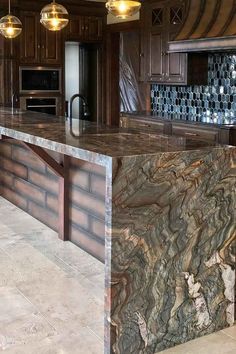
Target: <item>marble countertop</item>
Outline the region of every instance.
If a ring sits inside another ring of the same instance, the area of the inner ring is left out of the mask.
[[[160,113],[154,113],[151,111],[135,111],[133,112],[122,112],[120,116],[128,116],[136,118],[143,118],[156,120],[161,119],[159,120],[172,121],[182,123],[187,123],[199,125],[209,125],[226,128],[232,128],[236,129],[236,117],[226,117],[221,114],[217,114],[209,115],[206,114],[202,115],[187,114],[173,113],[172,114],[164,112]]]
[[[198,140],[194,140],[187,137],[172,136],[162,135],[154,133],[149,134],[130,129],[104,126],[88,121],[81,121],[74,119],[71,125],[64,117],[58,117],[45,114],[27,111],[15,111],[12,113],[11,109],[3,108],[0,109],[0,134],[40,146],[44,148],[48,149],[96,163],[102,165],[106,165],[108,160],[113,157],[120,157],[171,152],[195,150],[210,148],[217,148],[219,145],[213,142],[209,142]]]

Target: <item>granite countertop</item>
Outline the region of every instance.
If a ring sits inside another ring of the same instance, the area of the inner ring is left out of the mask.
[[[120,116],[128,116],[138,118],[144,118],[148,119],[159,120],[172,121],[182,123],[187,123],[199,125],[210,125],[214,126],[228,128],[226,127],[232,128],[236,128],[236,117],[226,117],[221,114],[215,115],[217,114],[209,115],[202,115],[200,116],[192,114],[168,113],[164,112],[158,113],[154,113],[151,111],[135,111],[133,112],[122,112]]]
[[[27,111],[15,111],[13,115],[10,109],[0,108],[0,134],[40,146],[44,148],[48,149],[103,165],[112,157],[120,157],[150,154],[154,154],[162,152],[171,152],[195,150],[218,147],[219,145],[213,142],[208,142],[185,137],[170,136],[153,133],[149,134],[130,129],[104,126],[88,121],[81,121],[74,119],[71,124],[63,117],[58,117],[45,114]]]

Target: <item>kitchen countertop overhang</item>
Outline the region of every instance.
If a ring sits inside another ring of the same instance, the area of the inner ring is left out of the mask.
[[[12,114],[10,109],[2,108],[0,111],[0,134],[29,143],[64,154],[79,158],[105,166],[110,159],[114,157],[126,157],[130,156],[172,152],[196,150],[211,148],[217,148],[219,145],[213,142],[208,142],[185,137],[175,136],[171,136],[155,133],[145,133],[132,129],[103,126],[92,122],[73,119],[71,123],[63,117],[50,116],[45,114],[27,111],[22,111]]]

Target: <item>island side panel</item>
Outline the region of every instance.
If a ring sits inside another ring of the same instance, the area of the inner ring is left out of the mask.
[[[54,230],[58,232],[58,177],[40,160],[31,152],[18,141],[14,140],[4,141],[0,142],[0,192],[2,196],[28,213],[41,221]],[[93,255],[100,260],[104,260],[105,210],[105,168],[94,164],[70,157],[69,179],[70,183],[69,195],[70,203],[69,217],[70,219],[70,230],[69,239],[73,242]],[[46,151],[58,161],[61,159],[61,155],[48,150]]]
[[[106,289],[106,333],[107,341],[105,353],[127,354],[135,354],[139,353],[152,354],[173,346],[232,325],[234,321],[235,249],[236,217],[236,149],[226,147],[217,149],[152,155],[113,159],[112,206],[112,222],[110,226],[110,232],[107,236],[109,245],[107,249],[107,276]]]

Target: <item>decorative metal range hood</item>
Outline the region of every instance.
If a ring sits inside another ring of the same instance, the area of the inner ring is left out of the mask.
[[[169,52],[188,52],[217,51],[236,50],[236,0],[187,0],[187,12],[185,21],[179,33],[173,41],[169,42]]]

